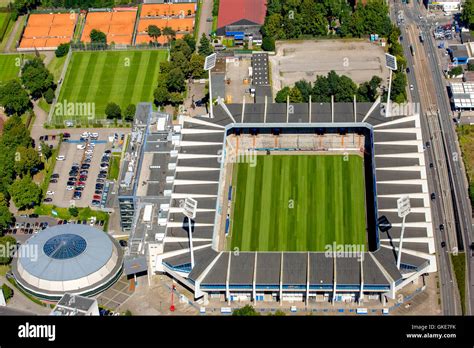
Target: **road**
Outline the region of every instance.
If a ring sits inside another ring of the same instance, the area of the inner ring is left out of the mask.
[[[427,64],[423,45],[419,44],[418,34],[416,30],[416,24],[417,17],[413,15],[413,9],[403,6],[405,22],[400,28],[404,39],[401,41],[410,71],[407,75],[408,83],[414,87],[410,92],[411,102],[418,106],[421,113],[421,124],[423,139],[433,144],[425,152],[425,161],[427,165],[427,176],[430,192],[435,192],[437,197],[431,204],[434,227],[435,240],[438,259],[439,278],[443,313],[447,315],[460,314],[459,302],[449,255],[440,246],[441,241],[449,241],[448,234],[455,235],[454,220],[454,214],[450,200],[449,180],[445,166],[444,152],[440,150],[440,134],[433,119],[433,111],[436,107],[436,102],[432,97],[435,93],[434,83],[430,78],[429,64]],[[402,8],[399,3],[395,3],[392,14],[392,19]],[[438,227],[441,223],[445,225],[445,231],[440,231]],[[414,49],[414,57],[411,53],[410,44]],[[433,169],[427,164],[433,162]]]
[[[448,222],[446,230],[436,236],[438,251],[441,240],[445,240],[450,247],[450,251],[456,251],[456,247],[467,252],[467,277],[469,281],[466,287],[466,305],[467,309],[466,313],[471,315],[474,307],[474,260],[468,248],[472,241],[472,213],[470,201],[468,195],[468,186],[462,163],[450,105],[440,63],[432,33],[433,21],[425,19],[426,11],[415,2],[409,8],[403,6],[407,24],[415,23],[420,27],[416,29],[424,33],[425,41],[424,45],[419,44],[418,36],[413,34],[414,26],[408,26],[408,37],[406,27],[402,26],[402,33],[422,52],[415,52],[415,57],[422,55],[425,60],[417,65],[410,53],[408,42],[404,43],[405,54],[411,67],[418,79],[413,74],[409,74],[409,82],[415,86],[412,96],[414,102],[422,102],[422,126],[424,134],[428,133],[434,144],[428,155],[436,165],[436,171],[438,175],[435,185],[436,191],[441,194],[433,208],[434,217],[441,217],[441,221]],[[443,309],[445,314],[460,314],[455,303],[453,294],[457,294],[448,252],[438,252]],[[416,81],[420,81],[426,85],[420,86]],[[400,4],[396,3],[395,8],[402,8]],[[446,178],[449,185],[446,187]],[[424,17],[421,21],[419,15]]]
[[[212,18],[212,16],[213,0],[200,0],[201,6],[201,10],[199,24],[199,31],[197,39],[198,43],[204,32],[207,36],[211,33],[212,29],[212,21],[210,22],[207,21],[207,18]]]

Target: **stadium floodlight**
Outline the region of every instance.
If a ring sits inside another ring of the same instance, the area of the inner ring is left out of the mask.
[[[386,62],[386,66],[389,70],[389,83],[387,100],[386,109],[386,117],[389,117],[390,113],[390,102],[391,90],[392,76],[392,72],[397,69],[397,61],[395,56],[387,53],[385,54]]]
[[[213,104],[212,93],[211,74],[211,70],[215,67],[217,58],[217,53],[212,53],[214,54],[211,54],[205,58],[204,66],[204,70],[208,71],[209,81],[209,103],[210,107],[209,109],[210,113],[210,117],[213,118],[214,117],[213,112]]]
[[[397,202],[398,216],[403,219],[402,222],[402,226],[400,238],[399,243],[399,248],[397,258],[397,268],[400,269],[401,257],[402,251],[403,239],[405,227],[405,221],[406,217],[411,211],[411,207],[410,200],[409,196],[403,196],[397,200]]]
[[[188,219],[189,245],[190,243],[191,265],[191,269],[195,268],[194,267],[194,252],[193,248],[192,231],[192,218],[193,220],[196,216],[197,206],[197,201],[189,197],[187,197],[184,202],[183,209],[183,213]]]

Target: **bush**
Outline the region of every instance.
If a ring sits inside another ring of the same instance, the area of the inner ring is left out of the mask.
[[[264,37],[262,41],[262,45],[261,46],[263,50],[268,51],[274,51],[275,49],[275,40],[271,37]]]
[[[105,110],[106,117],[109,119],[114,119],[116,120],[121,118],[121,109],[119,105],[115,103],[111,102],[112,103],[108,103]]]
[[[5,284],[3,284],[2,288],[3,294],[4,296],[6,301],[13,297],[13,290]]]
[[[76,217],[79,215],[79,211],[77,207],[70,207],[68,210],[71,215],[71,216]]]
[[[49,88],[43,95],[45,100],[48,104],[52,104],[53,101],[55,96],[54,92],[52,88]]]
[[[63,43],[59,45],[55,52],[56,57],[62,57],[68,54],[70,48],[70,44],[68,43]]]

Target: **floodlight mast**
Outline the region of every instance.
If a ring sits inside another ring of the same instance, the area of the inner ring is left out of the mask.
[[[217,57],[217,53],[213,53],[205,58],[204,69],[204,70],[208,71],[209,89],[209,104],[210,118],[214,118],[213,109],[212,88],[211,75],[211,71],[215,66]]]
[[[386,107],[386,117],[390,117],[390,104],[391,90],[392,78],[392,74],[394,70],[397,70],[397,62],[396,57],[387,53],[386,55],[385,53],[386,61],[386,66],[389,70],[389,80],[388,93]]]
[[[192,238],[192,219],[194,219],[196,215],[197,207],[197,201],[189,197],[188,196],[185,200],[183,208],[183,213],[188,219],[188,227],[189,239],[190,251],[191,265],[191,269],[193,269],[195,264],[194,259],[193,239]]]
[[[402,226],[400,238],[398,251],[397,258],[397,267],[400,271],[401,258],[402,252],[403,239],[404,235],[405,225],[406,216],[410,213],[411,209],[410,199],[408,196],[404,196],[397,200],[398,214],[398,216],[402,218]]]

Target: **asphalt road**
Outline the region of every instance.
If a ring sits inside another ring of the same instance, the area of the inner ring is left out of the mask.
[[[421,60],[424,54],[421,47],[416,42],[418,36],[413,33],[412,23],[418,20],[417,15],[413,13],[413,5],[409,8],[396,2],[392,14],[392,19],[399,9],[403,9],[404,13],[405,23],[400,28],[404,39],[401,42],[403,46],[408,66],[411,72],[407,74],[408,84],[415,86],[410,92],[411,101],[420,105],[421,111],[421,127],[424,141],[431,141],[433,146],[425,152],[425,163],[435,163],[434,168],[430,168],[427,164],[427,176],[430,192],[436,192],[437,199],[431,203],[434,226],[435,241],[438,258],[438,267],[439,271],[443,313],[446,315],[453,315],[460,314],[459,302],[457,299],[454,278],[448,253],[443,250],[440,246],[441,241],[447,240],[447,231],[441,231],[436,227],[445,222],[445,217],[452,214],[449,208],[449,200],[447,203],[445,198],[446,189],[443,190],[443,185],[446,174],[445,169],[442,165],[443,161],[437,161],[437,156],[440,145],[439,132],[435,133],[433,118],[429,119],[427,114],[432,106],[429,96],[430,89],[426,82],[423,70],[424,66]],[[410,43],[415,47],[415,57],[410,53]]]
[[[442,74],[440,63],[432,33],[436,19],[425,19],[426,11],[419,6],[416,2],[410,9],[403,5],[406,21],[416,22],[419,26],[419,30],[423,32],[425,37],[424,54],[431,71],[430,72],[434,87],[433,99],[437,107],[435,114],[438,122],[431,122],[434,126],[438,125],[443,154],[432,152],[431,155],[443,157],[446,164],[446,169],[449,180],[449,192],[446,196],[451,200],[444,203],[451,204],[454,215],[454,222],[456,230],[456,240],[449,240],[451,247],[457,245],[460,250],[466,250],[468,283],[467,288],[466,314],[472,315],[474,306],[474,260],[468,248],[472,241],[472,213],[466,178],[462,164],[456,133],[452,119],[453,115],[447,93],[446,84]],[[448,294],[455,291],[452,280],[452,272],[448,253],[438,253],[442,296],[444,314],[459,314],[455,309],[454,298]],[[418,85],[412,93],[414,102],[420,101]],[[414,64],[409,50],[405,53],[410,64]],[[410,83],[416,86],[416,82],[413,76],[409,76]],[[425,17],[421,20],[417,18],[420,14]],[[423,116],[424,123],[426,127],[426,120]],[[395,6],[402,8],[399,3]],[[439,158],[432,158],[435,162]],[[405,50],[408,43],[405,43]]]
[[[198,43],[204,32],[208,37],[212,30],[212,21],[207,23],[207,19],[212,17],[213,0],[198,0],[201,4],[201,11],[199,25],[199,33],[197,39]]]

